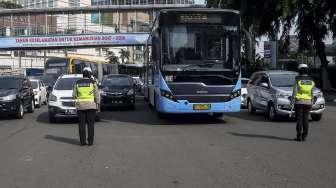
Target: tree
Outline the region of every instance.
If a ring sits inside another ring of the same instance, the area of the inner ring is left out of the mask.
[[[3,1],[1,2],[0,3],[0,8],[9,9],[24,8],[20,5],[9,1]]]
[[[334,0],[256,0],[252,1],[244,0],[208,0],[206,4],[210,7],[217,7],[218,3],[221,8],[230,8],[240,10],[242,18],[242,27],[249,31],[255,37],[264,35],[268,35],[271,39],[278,40],[277,35],[282,30],[281,38],[288,47],[289,41],[289,30],[294,26],[298,34],[300,51],[308,50],[313,46],[316,50],[317,55],[321,62],[321,84],[323,89],[327,90],[331,89],[328,78],[327,69],[328,63],[325,52],[325,45],[323,41],[330,31],[335,39],[336,35],[336,8]]]
[[[114,64],[119,64],[119,59],[115,54],[113,51],[107,51],[107,58],[105,59],[107,59],[109,63]]]
[[[120,57],[122,60],[122,64],[126,63],[124,61],[126,58],[128,62],[130,56],[130,52],[128,50],[122,49],[119,51]]]
[[[327,68],[329,63],[326,57],[324,40],[330,32],[332,33],[334,38],[336,34],[336,19],[335,15],[336,11],[336,6],[332,0],[314,0],[310,1],[306,0],[297,0],[297,30],[299,41],[299,46],[300,50],[305,50],[312,46],[316,49],[316,53],[320,60],[321,64],[321,69],[320,73],[321,77],[321,85],[324,90],[332,90],[330,82],[328,78],[328,73]]]

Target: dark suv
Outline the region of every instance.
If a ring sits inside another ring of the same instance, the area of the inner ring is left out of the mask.
[[[32,87],[30,82],[28,78],[24,76],[0,76],[0,110],[1,114],[15,115],[16,118],[21,119],[23,118],[26,109],[31,114],[34,110],[34,95]]]

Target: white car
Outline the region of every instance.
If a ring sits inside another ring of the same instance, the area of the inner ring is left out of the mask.
[[[47,104],[47,91],[46,87],[42,81],[37,79],[30,79],[31,84],[33,89],[35,102],[35,106],[38,108],[42,106],[42,104]]]
[[[246,108],[247,106],[247,90],[246,86],[247,88],[247,84],[249,80],[250,79],[245,78],[241,78],[241,106],[242,108]]]
[[[75,102],[73,98],[73,88],[76,81],[82,78],[82,74],[73,74],[69,75],[63,75],[58,78],[49,97],[48,109],[49,113],[49,120],[51,123],[56,122],[58,118],[71,117],[77,117],[76,107],[75,106]]]

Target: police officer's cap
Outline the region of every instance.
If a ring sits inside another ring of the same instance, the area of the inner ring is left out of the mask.
[[[88,71],[88,72],[92,73],[92,71],[90,67],[85,67],[83,70],[83,72]]]
[[[306,64],[300,64],[298,67],[298,69],[307,69],[308,67],[308,65]]]

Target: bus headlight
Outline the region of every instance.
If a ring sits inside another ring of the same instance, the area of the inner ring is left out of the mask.
[[[175,101],[173,102],[177,102],[177,101],[171,92],[164,90],[160,90],[161,92],[160,91],[161,95],[162,96],[169,99],[170,100]]]
[[[233,99],[240,96],[241,95],[241,91],[239,90],[235,90],[237,91],[233,91],[230,96],[231,98],[232,99]]]

